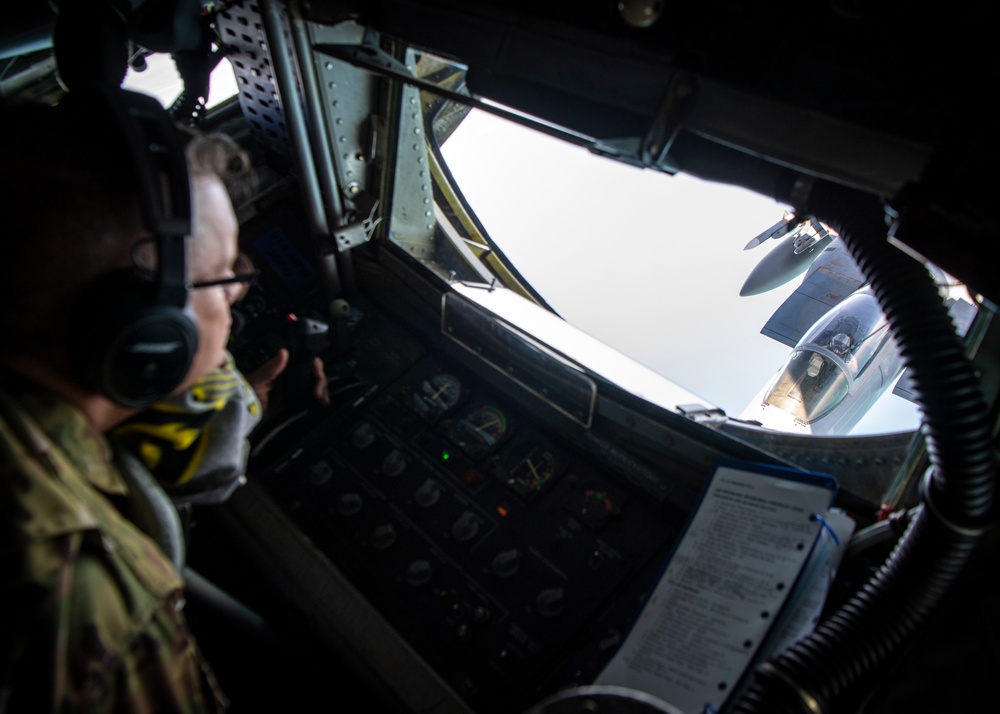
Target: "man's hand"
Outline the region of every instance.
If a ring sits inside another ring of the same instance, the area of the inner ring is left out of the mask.
[[[261,404],[262,411],[266,413],[268,406],[269,394],[272,388],[274,380],[282,373],[289,361],[289,351],[282,347],[275,356],[255,371],[247,376],[247,380],[256,394]]]
[[[289,361],[289,351],[282,347],[275,356],[251,374],[247,376],[247,380],[256,394],[261,404],[263,411],[267,411],[270,392],[274,382],[287,366]],[[315,357],[312,362],[313,382],[312,394],[315,399],[325,406],[330,404],[328,392],[328,382],[322,361],[319,357]]]
[[[318,357],[314,357],[313,362],[313,372],[315,380],[313,390],[313,395],[315,399],[325,406],[329,406],[330,402],[328,387],[328,381],[322,360]]]

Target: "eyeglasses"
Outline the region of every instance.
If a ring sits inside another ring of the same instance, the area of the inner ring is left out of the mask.
[[[255,283],[260,273],[255,270],[253,272],[237,274],[231,277],[205,281],[189,282],[184,284],[187,290],[195,290],[199,289],[219,286],[242,285],[249,283],[251,284]]]
[[[248,256],[240,252],[232,268],[235,274],[231,277],[202,281],[185,282],[184,288],[189,291],[214,287],[223,287],[230,302],[234,303],[245,297],[258,278],[260,274]],[[134,245],[132,252],[133,265],[140,276],[148,280],[155,280],[157,276],[155,239],[150,238],[141,240]]]

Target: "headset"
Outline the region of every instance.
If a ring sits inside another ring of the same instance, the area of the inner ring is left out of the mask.
[[[187,374],[199,344],[195,316],[187,304],[186,271],[186,240],[192,229],[190,183],[182,135],[165,109],[150,96],[108,85],[95,83],[85,88],[74,88],[62,102],[105,115],[124,142],[135,175],[144,225],[155,239],[157,268],[153,276],[143,276],[135,269],[114,269],[86,287],[71,322],[69,353],[83,382],[118,404],[127,407],[145,407],[174,392]]]

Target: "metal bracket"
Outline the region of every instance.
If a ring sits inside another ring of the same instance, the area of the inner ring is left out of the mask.
[[[683,121],[690,112],[697,94],[697,85],[693,76],[677,72],[672,78],[667,88],[666,95],[642,144],[640,158],[644,166],[659,166],[664,160],[681,128]]]
[[[345,252],[370,240],[374,233],[375,229],[382,220],[382,217],[374,217],[379,205],[379,201],[366,192],[355,195],[355,203],[369,203],[371,207],[367,217],[359,221],[354,221],[344,226],[336,228],[334,232],[338,252]]]
[[[714,407],[709,407],[699,404],[686,404],[684,405],[677,405],[677,409],[684,417],[701,424],[708,426],[718,426],[728,422],[728,417],[722,409]]]

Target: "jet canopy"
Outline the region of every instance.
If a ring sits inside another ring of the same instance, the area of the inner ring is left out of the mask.
[[[891,338],[886,319],[872,291],[866,287],[849,296],[804,334],[765,394],[764,404],[778,408],[790,414],[800,423],[808,425],[826,416],[856,389],[869,369],[877,369],[876,357]]]

